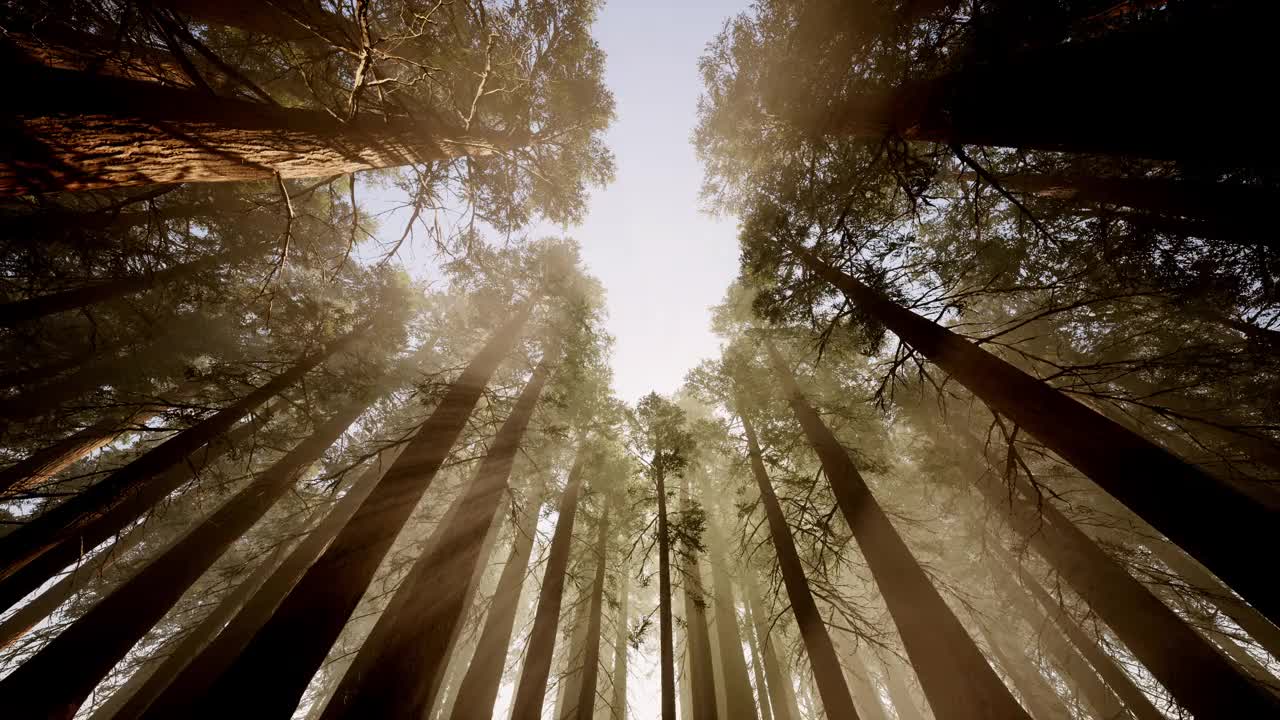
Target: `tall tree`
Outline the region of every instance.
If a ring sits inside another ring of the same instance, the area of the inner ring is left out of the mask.
[[[598,534],[595,550],[597,560],[591,592],[585,640],[585,650],[582,662],[582,673],[579,693],[576,699],[574,716],[578,720],[592,720],[595,711],[597,691],[597,681],[600,659],[601,634],[610,525],[609,520],[610,507],[606,505],[598,522]]]
[[[628,639],[629,635],[630,570],[624,563],[620,573],[615,604],[616,610],[615,618],[614,661],[611,677],[612,690],[610,706],[611,707],[610,720],[626,720],[627,710]]]

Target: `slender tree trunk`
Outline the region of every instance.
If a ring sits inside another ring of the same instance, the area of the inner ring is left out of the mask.
[[[1069,720],[1072,716],[1058,695],[1048,684],[1038,667],[1026,651],[1017,647],[1012,655],[1008,652],[1013,646],[999,642],[987,628],[979,626],[980,632],[985,636],[992,656],[1005,671],[1022,697],[1024,704],[1032,716],[1038,720]],[[1103,715],[1104,718],[1120,718],[1120,715]]]
[[[761,648],[770,699],[775,720],[801,720],[797,703],[794,696],[791,675],[780,661],[769,629],[768,618],[753,579],[749,578],[744,585],[748,601],[748,611],[752,618],[752,623]]]
[[[599,522],[600,527],[596,545],[597,551],[597,567],[593,583],[582,665],[581,686],[577,701],[576,716],[577,720],[593,720],[597,693],[597,682],[600,659],[601,632],[606,565],[608,556],[609,508],[606,507]]]
[[[188,662],[172,680],[150,692],[140,691],[112,720],[130,720],[135,717],[156,720],[185,716],[189,711],[187,704],[190,699],[200,697],[215,678],[231,664],[255,634],[267,621],[293,586],[351,518],[381,479],[401,451],[399,447],[383,451],[332,509],[324,520],[305,537],[210,644]]]
[[[510,554],[502,573],[472,659],[461,679],[450,720],[463,720],[489,718],[494,715],[494,706],[499,690],[524,580],[528,573],[540,503],[535,501],[526,510],[520,524],[516,529]]]
[[[590,605],[590,597],[579,590],[574,610],[574,614],[568,628],[569,642],[563,653],[563,668],[557,683],[558,690],[552,716],[556,720],[575,720],[577,713],[577,704],[581,688],[581,684]]]
[[[453,637],[459,629],[471,595],[466,583],[439,582],[443,578],[472,577],[485,560],[481,553],[499,507],[508,490],[508,482],[516,454],[551,371],[552,358],[548,356],[538,365],[491,445],[456,514],[449,518],[439,542],[422,554],[396,595],[405,595],[398,613],[386,619],[394,630],[371,658],[373,672],[353,676],[353,681],[331,700],[322,718],[421,717],[430,710],[431,685],[439,679],[448,661]]]
[[[715,522],[709,522],[709,548],[715,613],[714,621],[722,660],[726,700],[725,717],[732,720],[754,720],[757,716],[745,657],[743,652],[732,582],[727,570],[729,566],[724,554],[724,541]]]
[[[463,430],[491,375],[515,345],[533,307],[528,303],[496,332],[455,382],[388,472],[321,557],[314,563],[232,665],[223,672],[196,701],[196,717],[224,718],[252,708],[252,712],[272,717],[293,712],[309,682],[350,617],[394,539],[433,480]]]
[[[764,465],[758,439],[744,403],[739,399],[737,411],[742,422],[747,441],[749,458],[778,558],[784,586],[814,671],[815,681],[824,706],[831,717],[850,718],[858,717],[849,688],[841,671],[841,665],[830,635],[814,600],[788,525]]]
[[[130,295],[141,293],[159,286],[181,282],[225,263],[241,253],[233,251],[219,253],[192,261],[177,264],[164,269],[139,275],[114,278],[82,287],[0,304],[0,327],[9,327],[31,322],[56,313],[71,311],[106,302]]]
[[[686,641],[690,672],[689,679],[692,692],[692,720],[716,720],[717,716],[715,680],[711,646],[706,611],[706,595],[703,589],[699,559],[692,549],[687,549],[679,555],[678,566],[683,582]],[[683,482],[681,492],[681,512],[687,512],[689,508],[689,486],[687,477]]]
[[[571,547],[572,534],[588,451],[581,443],[558,506],[558,517],[545,569],[533,626],[527,645],[526,657],[513,700],[511,720],[537,720],[541,717],[554,649]]]
[[[24,716],[70,719],[99,682],[235,541],[248,531],[301,476],[368,409],[368,400],[351,403],[316,428],[312,435],[271,466],[192,531],[87,612],[0,683],[0,706],[22,708]],[[46,693],[29,693],[33,684],[49,684]]]
[[[62,543],[74,539],[86,526],[142,492],[155,493],[168,480],[184,478],[166,472],[231,428],[257,408],[303,378],[306,374],[335,353],[349,346],[362,335],[362,331],[356,331],[330,343],[322,350],[304,358],[237,402],[167,440],[103,480],[33,520],[0,541],[0,581],[7,580],[26,565]],[[157,500],[177,486],[173,485],[162,490]]]
[[[932,584],[883,511],[845,450],[802,394],[786,362],[771,343],[766,345],[771,363],[797,419],[818,456],[840,508],[885,601],[935,713],[944,720],[1006,718],[1025,720],[1028,716],[1017,703]]]
[[[655,480],[658,512],[657,525],[659,557],[659,620],[660,642],[661,720],[676,720],[674,631],[672,613],[672,589],[670,559],[670,536],[667,506],[665,474],[654,461],[653,465],[657,468]],[[530,718],[513,718],[513,720],[535,720]]]
[[[38,488],[54,479],[58,473],[95,451],[111,443],[132,429],[141,426],[177,402],[188,398],[205,385],[200,382],[189,382],[155,402],[138,405],[121,412],[111,414],[90,426],[68,436],[34,453],[25,459],[0,471],[0,496],[8,493],[29,491]]]
[[[1214,572],[1274,623],[1280,616],[1280,587],[1267,573],[1259,573],[1252,559],[1238,548],[1270,546],[1276,514],[1119,424],[1077,402],[941,326],[897,305],[851,276],[823,262],[805,247],[791,246],[810,269],[841,290],[853,304],[881,321],[905,343],[938,365],[997,412],[1006,415]]]
[[[903,676],[903,669],[899,666],[895,667],[885,664],[883,668],[887,686],[898,720],[925,720],[924,714],[917,707],[910,691]]]
[[[202,91],[27,64],[15,76],[14,96],[24,101],[9,110],[8,152],[0,161],[0,196],[187,182],[222,182],[339,175],[365,170],[485,155],[510,149],[523,140],[478,132],[466,132],[429,118],[358,116],[346,123],[321,110],[285,107],[208,94]]]
[[[621,570],[617,598],[617,615],[615,619],[614,662],[611,679],[612,683],[611,720],[626,720],[627,700],[628,649],[629,629],[630,570],[624,565]]]
[[[773,720],[773,714],[770,707],[770,694],[761,659],[759,646],[756,641],[754,629],[748,620],[748,629],[745,633],[751,658],[751,662],[755,685],[755,692],[761,720]],[[748,619],[751,615],[749,607],[746,611]]]
[[[1039,502],[1034,490],[1021,479],[1012,495],[993,479],[976,479],[976,485],[993,508],[1003,508],[1013,529],[1028,541],[1033,549],[1050,563],[1181,704],[1196,713],[1235,712],[1239,717],[1268,715],[1280,708],[1269,695],[1256,686],[1194,630],[1120,566],[1057,509],[1051,501]]]
[[[124,720],[137,717],[136,709],[148,704],[215,638],[225,625],[271,576],[285,558],[291,542],[283,542],[244,579],[220,601],[212,611],[183,637],[182,641],[151,671],[139,670],[92,715],[90,720]]]

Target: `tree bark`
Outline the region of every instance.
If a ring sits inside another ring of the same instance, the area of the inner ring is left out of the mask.
[[[795,416],[819,458],[839,506],[893,618],[936,715],[945,720],[1005,718],[1028,719],[1026,712],[1019,706],[940,595],[888,519],[845,450],[802,394],[787,364],[770,342],[765,345],[775,372]]]
[[[365,170],[492,154],[510,149],[522,140],[478,131],[462,131],[432,117],[357,116],[346,123],[321,110],[277,106],[208,94],[200,91],[27,64],[16,74],[14,96],[25,100],[9,110],[9,127],[1,134],[10,150],[0,158],[0,196],[187,182],[222,182],[339,175]]]
[[[600,659],[601,632],[606,565],[608,554],[609,508],[606,507],[599,522],[599,532],[596,545],[597,559],[597,567],[593,583],[582,665],[581,685],[577,700],[575,717],[579,720],[593,720],[597,693],[597,682]]]
[[[588,451],[581,443],[558,505],[558,515],[541,587],[533,627],[530,633],[524,664],[514,697],[511,720],[540,720],[547,688],[571,547],[572,534]]]
[[[1003,413],[1223,579],[1274,623],[1280,616],[1280,587],[1238,548],[1270,546],[1276,514],[1121,425],[1092,410],[944,328],[896,304],[853,277],[818,259],[810,250],[791,245],[807,267],[842,291],[855,306],[879,320],[906,344],[930,360],[997,412]]]
[[[44,584],[142,516],[177,488],[194,478],[228,451],[246,444],[262,426],[266,424],[278,409],[278,404],[271,404],[258,413],[257,417],[244,423],[233,431],[188,455],[184,460],[161,475],[157,481],[88,522],[73,535],[58,543],[0,582],[0,607],[10,608],[24,597]],[[0,544],[17,534],[16,531],[0,540]]]
[[[314,432],[170,548],[87,612],[0,683],[0,705],[22,709],[22,716],[63,718],[70,719],[101,680],[236,540],[249,530],[302,475],[368,408],[369,400],[352,402],[315,428]],[[47,692],[29,693],[30,686],[47,685]]]
[[[617,615],[615,619],[614,663],[611,677],[612,693],[610,720],[626,720],[627,698],[627,688],[629,623],[630,575],[629,569],[623,564],[617,595]]]
[[[292,366],[235,403],[165,441],[113,474],[23,526],[0,541],[0,582],[7,580],[26,565],[60,544],[74,539],[88,525],[140,493],[157,494],[156,501],[178,486],[167,482],[185,477],[166,472],[231,428],[257,408],[303,378],[309,372],[335,353],[346,348],[363,335],[363,328],[330,343],[323,349],[299,360]]]
[[[456,514],[450,517],[438,543],[424,552],[397,593],[404,596],[399,612],[389,619],[395,629],[371,658],[375,671],[354,677],[343,693],[332,698],[322,717],[326,719],[379,717],[420,717],[430,710],[431,685],[445,669],[454,634],[458,631],[471,596],[467,584],[454,582],[440,583],[440,579],[471,577],[485,560],[480,553],[506,491],[514,460],[551,371],[552,358],[548,356],[537,366],[489,449]]]
[[[1153,594],[1113,560],[1049,501],[1038,502],[1036,492],[1021,479],[1012,494],[992,480],[976,479],[976,485],[992,508],[1006,509],[1006,517],[1015,531],[1052,565],[1178,701],[1194,713],[1211,715],[1215,712],[1237,713],[1239,717],[1264,716],[1276,712],[1279,706]],[[1137,698],[1112,685],[1131,707]]]
[[[736,409],[746,435],[750,464],[760,495],[788,598],[813,668],[815,681],[824,707],[831,717],[859,718],[849,688],[842,674],[840,662],[828,630],[815,603],[788,525],[764,465],[758,439],[744,403],[739,399]]]
[[[170,681],[161,686],[145,688],[132,698],[112,720],[131,720],[135,718],[154,720],[184,716],[189,713],[188,701],[202,695],[212,681],[234,661],[255,634],[267,621],[289,591],[345,525],[376,486],[401,450],[396,447],[383,452],[333,507],[324,520],[305,537],[208,646],[191,658]]]
[[[527,303],[497,331],[457,379],[386,475],[319,559],[310,568],[238,658],[214,681],[196,704],[196,718],[223,718],[247,710],[269,716],[292,713],[311,679],[351,615],[393,541],[432,482],[464,428],[490,377],[515,345],[533,307]]]
[[[757,715],[745,657],[743,652],[732,582],[727,570],[729,566],[724,554],[723,538],[714,522],[709,520],[709,548],[715,614],[714,619],[722,661],[726,699],[725,717],[735,720],[755,720]]]

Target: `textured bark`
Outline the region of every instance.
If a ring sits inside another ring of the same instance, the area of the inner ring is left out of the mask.
[[[15,95],[24,101],[10,109],[10,125],[2,134],[11,150],[0,158],[0,196],[186,182],[224,182],[326,176],[469,156],[487,155],[513,147],[513,138],[455,129],[436,118],[359,116],[345,123],[321,110],[283,107],[212,95],[200,91],[27,64],[17,75]]]
[[[615,619],[614,661],[611,677],[612,687],[610,720],[626,720],[627,700],[628,649],[629,627],[630,570],[623,565],[617,595],[617,615]]]
[[[1027,719],[1027,714],[1017,703],[939,594],[887,517],[845,450],[802,394],[787,364],[771,344],[766,344],[771,363],[796,418],[818,456],[840,508],[888,608],[936,715],[945,720],[1004,718]]]
[[[472,658],[460,681],[450,718],[454,720],[489,718],[493,716],[495,702],[499,691],[524,581],[528,572],[541,501],[534,501],[525,511],[520,523],[516,528],[510,553],[500,578]]]
[[[700,561],[692,549],[687,549],[679,555],[679,571],[682,579],[684,601],[685,645],[689,660],[689,682],[692,693],[692,720],[716,720],[717,716],[715,677],[706,609],[706,597],[702,583]],[[687,511],[689,506],[688,481],[686,477],[681,490],[681,512]]]
[[[11,577],[24,566],[60,544],[73,539],[87,526],[140,493],[158,495],[157,500],[176,488],[177,484],[168,482],[186,477],[167,473],[194,452],[229,430],[239,421],[301,379],[310,371],[335,353],[347,347],[362,335],[362,331],[356,331],[330,343],[323,349],[302,359],[237,402],[170,438],[103,480],[26,524],[0,541],[0,582]]]
[[[515,345],[533,307],[527,304],[499,329],[458,378],[369,497],[318,560],[311,567],[237,659],[196,702],[196,717],[221,718],[250,710],[270,717],[292,713],[311,679],[351,615],[388,550],[460,436],[490,377]]]
[[[1037,665],[1025,650],[998,641],[986,627],[979,627],[980,631],[986,639],[991,655],[1004,670],[1021,696],[1025,706],[1035,720],[1069,720],[1072,716],[1057,694],[1048,684]],[[1105,718],[1120,718],[1120,715],[1101,715]]]
[[[788,525],[764,465],[758,439],[744,405],[740,400],[738,410],[746,436],[750,463],[764,509],[787,595],[814,671],[814,678],[824,707],[832,717],[858,718],[850,690],[841,673],[841,665],[830,635],[814,600]]]
[[[528,640],[525,660],[512,705],[512,720],[537,720],[541,717],[550,671],[561,607],[579,495],[581,491],[587,450],[580,446],[558,505],[558,515],[541,587],[533,626]]]
[[[116,278],[83,287],[0,304],[0,327],[8,327],[34,321],[52,314],[78,309],[146,291],[158,286],[180,282],[222,264],[241,253],[233,252],[224,252],[196,260],[178,264],[161,270],[140,275]]]
[[[1280,615],[1280,585],[1261,572],[1242,547],[1269,547],[1277,514],[1169,452],[942,327],[885,298],[855,278],[823,262],[802,246],[791,246],[810,269],[842,291],[855,306],[879,320],[902,341],[933,362],[997,412],[1004,414],[1213,571],[1274,623]]]
[[[331,700],[322,718],[421,717],[431,709],[431,686],[445,670],[453,637],[459,629],[471,597],[466,583],[440,582],[442,578],[472,577],[488,559],[481,554],[496,513],[509,488],[508,483],[516,454],[551,371],[552,358],[546,356],[533,373],[494,440],[469,487],[457,513],[450,517],[438,543],[423,553],[396,594],[405,596],[396,615],[379,621],[392,623],[393,631],[371,659],[373,671],[356,677]]]
[[[216,637],[223,627],[267,580],[285,558],[291,543],[286,542],[281,544],[232,590],[193,628],[183,638],[153,670],[143,669],[138,671],[101,706],[95,712],[89,720],[124,720],[137,717],[137,709],[150,703],[182,670],[195,657]]]
[[[172,680],[148,693],[139,692],[113,720],[124,720],[137,717],[149,720],[161,720],[185,715],[187,700],[203,695],[210,682],[229,666],[271,615],[289,591],[349,520],[383,476],[400,451],[396,448],[384,451],[335,505],[323,521],[306,536],[203,651],[191,658]]]
[[[712,522],[709,527],[709,548],[715,613],[714,620],[723,670],[726,706],[724,712],[727,719],[755,720],[757,715],[740,634],[732,581],[727,571],[729,566],[724,554],[724,541],[718,527]]]
[[[592,587],[582,664],[580,690],[577,699],[575,716],[577,720],[592,720],[596,703],[598,674],[600,658],[601,633],[605,579],[608,554],[609,510],[607,506],[599,523],[599,531],[596,544],[597,565]]]
[[[266,407],[252,420],[244,423],[224,437],[216,438],[209,444],[187,456],[183,461],[161,475],[144,489],[88,522],[73,535],[55,545],[0,582],[0,607],[11,607],[25,596],[40,587],[88,553],[136,521],[177,488],[197,477],[203,470],[229,451],[247,444],[262,425],[267,423],[278,408],[277,403]],[[16,532],[4,538],[9,540]]]
[[[993,478],[979,479],[975,483],[993,508],[1004,509],[1011,526],[1069,583],[1179,703],[1195,713],[1225,712],[1260,717],[1279,711],[1278,705],[1145,587],[1120,566],[1056,508],[1052,501],[1038,502],[1038,495],[1022,479],[1012,494]]]
[[[364,400],[348,404],[314,429],[313,433],[157,558],[89,610],[0,683],[0,705],[22,709],[22,716],[70,719],[100,681],[237,539],[249,530],[302,475],[366,410],[370,401]],[[32,685],[48,684],[47,693],[27,692]]]
[[[34,453],[25,459],[0,471],[0,497],[6,493],[30,491],[52,481],[58,473],[95,451],[109,444],[134,428],[141,426],[174,404],[195,394],[204,384],[199,382],[190,382],[152,403],[142,404],[123,411],[110,414],[92,425],[74,433]]]

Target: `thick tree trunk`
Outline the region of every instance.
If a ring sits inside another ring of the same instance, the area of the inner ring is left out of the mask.
[[[502,573],[472,659],[460,681],[450,720],[466,720],[492,717],[497,696],[499,691],[524,580],[528,573],[540,503],[535,500],[525,512],[520,524],[516,528],[511,551]]]
[[[324,349],[302,359],[237,402],[167,440],[103,480],[26,524],[0,541],[0,581],[7,580],[26,565],[60,544],[73,539],[87,526],[140,493],[159,494],[158,499],[177,487],[166,482],[186,477],[166,472],[231,428],[257,408],[278,395],[335,353],[345,348],[362,336],[364,330],[358,330],[328,344]]]
[[[692,720],[717,720],[716,690],[714,669],[706,608],[706,594],[703,588],[700,560],[691,548],[680,553],[678,565],[683,587],[685,622],[685,644],[689,659],[689,680],[692,693]],[[682,484],[680,501],[681,513],[687,513],[689,509],[689,483],[686,476]]]
[[[303,474],[368,409],[369,401],[352,402],[315,428],[313,434],[272,465],[193,530],[96,605],[0,683],[0,705],[22,709],[23,716],[71,718],[100,681],[237,539],[247,532]],[[48,684],[47,692],[29,693],[32,685]]]
[[[378,619],[380,624],[390,621],[393,631],[371,657],[370,673],[351,675],[354,682],[345,682],[321,716],[325,719],[383,717],[420,717],[430,710],[430,687],[445,670],[451,643],[463,619],[471,596],[467,583],[440,582],[442,578],[472,577],[486,560],[481,553],[499,507],[508,490],[508,482],[516,454],[551,371],[552,358],[545,357],[533,373],[494,440],[475,475],[456,514],[449,518],[438,543],[424,552],[396,594],[404,596],[395,615]]]
[[[1212,716],[1214,712],[1236,713],[1239,717],[1268,715],[1280,709],[1272,698],[1256,686],[1194,630],[1120,566],[1057,509],[1052,501],[1039,501],[1035,491],[1021,479],[1012,494],[993,478],[977,478],[975,484],[993,508],[1004,509],[1011,526],[1062,576],[1181,704],[1195,713]]]
[[[124,720],[137,717],[136,709],[147,705],[215,638],[225,625],[271,576],[285,558],[291,542],[283,542],[215,606],[213,610],[183,637],[181,642],[152,670],[140,669],[91,716],[90,720]]]
[[[208,445],[195,451],[142,490],[103,514],[95,516],[74,534],[55,545],[0,582],[0,607],[10,607],[75,563],[86,554],[126,528],[153,508],[176,488],[199,476],[202,471],[230,450],[244,446],[273,415],[280,406],[273,402],[254,417],[223,437],[216,438]],[[0,540],[0,544],[14,535],[17,531]]]
[[[630,570],[624,564],[621,570],[616,600],[617,614],[615,618],[614,661],[611,677],[612,693],[610,720],[626,720],[627,700],[628,649],[629,629]]]
[[[140,275],[116,278],[83,287],[0,304],[0,327],[9,327],[34,321],[52,314],[78,309],[146,291],[158,286],[180,282],[224,263],[241,253],[232,251],[219,253],[196,260],[178,264],[161,270]]]
[[[771,636],[768,618],[753,579],[749,577],[744,585],[748,601],[748,609],[762,654],[770,700],[775,720],[802,720],[793,691],[792,677],[788,669],[781,663]]]
[[[131,430],[144,424],[177,402],[188,398],[205,385],[196,381],[187,383],[153,403],[141,404],[122,412],[112,413],[90,426],[68,436],[34,453],[27,458],[0,471],[0,497],[8,493],[30,491],[52,481],[58,473],[95,451],[106,446]]]
[[[1280,616],[1280,586],[1266,573],[1261,573],[1242,547],[1269,547],[1276,514],[1158,446],[942,327],[887,299],[858,280],[819,260],[811,251],[793,244],[792,248],[812,271],[841,290],[854,305],[882,322],[906,344],[936,364],[994,410],[1010,418],[1218,575],[1274,623]]]
[[[596,544],[597,566],[593,582],[583,656],[580,687],[577,699],[575,716],[577,720],[592,720],[596,704],[598,671],[600,660],[601,633],[605,579],[608,558],[609,508],[606,507],[599,522],[599,531]]]
[[[132,720],[136,718],[155,720],[185,716],[189,699],[199,697],[207,690],[208,684],[230,665],[274,611],[305,571],[321,554],[372,491],[400,452],[398,447],[382,453],[333,507],[323,521],[306,536],[203,651],[189,659],[172,679],[159,686],[150,683],[124,706],[112,720]]]
[[[1005,718],[1027,719],[1027,714],[1017,703],[932,584],[868,488],[849,455],[801,393],[788,365],[771,343],[766,345],[773,368],[796,418],[818,456],[840,508],[888,608],[935,713],[945,720]]]
[[[755,720],[757,715],[740,634],[732,581],[727,571],[729,565],[724,553],[723,537],[714,522],[708,522],[709,541],[708,545],[713,586],[714,622],[719,643],[719,652],[723,669],[726,702],[725,717],[734,720]]]
[[[587,450],[581,445],[558,505],[558,515],[541,587],[534,622],[527,645],[526,657],[513,700],[511,720],[537,720],[541,717],[551,666],[565,583],[578,500],[582,486]]]
[[[527,304],[496,332],[454,383],[386,475],[323,554],[297,584],[235,662],[211,683],[206,694],[197,700],[196,717],[224,718],[252,708],[252,712],[271,717],[292,713],[309,682],[350,617],[394,539],[429,486],[463,430],[490,377],[516,343],[533,307]]]
[[[755,478],[777,556],[784,586],[814,671],[815,682],[824,707],[831,717],[858,718],[849,688],[842,674],[840,662],[828,630],[815,603],[788,525],[764,465],[758,439],[744,403],[739,400],[737,410],[747,441],[750,464]]]
[[[365,170],[490,154],[509,149],[521,140],[475,132],[464,132],[432,117],[381,117],[359,116],[345,123],[321,110],[274,106],[187,89],[27,64],[15,76],[14,96],[24,100],[10,109],[8,128],[3,132],[9,151],[0,156],[0,196],[186,182],[222,182],[339,175]]]
[[[672,612],[672,587],[670,555],[671,551],[666,492],[666,477],[659,467],[656,472],[657,524],[659,559],[659,607],[661,720],[676,720],[674,631]],[[513,720],[535,720],[530,718],[513,718]]]
[[[751,614],[749,607],[745,612],[748,619],[748,628],[745,634],[751,658],[751,663],[755,686],[755,696],[761,720],[773,720],[773,714],[770,707],[769,685],[766,681],[765,674],[760,654],[760,648],[756,641],[754,628],[749,621]]]

